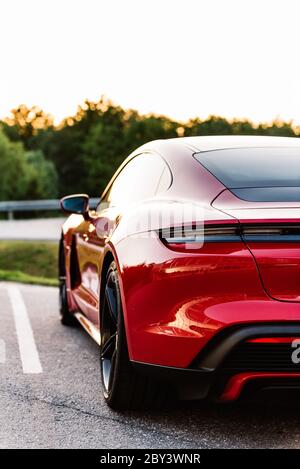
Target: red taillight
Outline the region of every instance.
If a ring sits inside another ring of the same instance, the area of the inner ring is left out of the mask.
[[[244,241],[247,242],[264,242],[268,243],[272,242],[283,243],[300,242],[300,224],[282,224],[284,223],[260,224],[254,223],[248,224],[232,223],[228,224],[217,222],[202,223],[165,228],[158,231],[158,235],[163,242],[170,247],[178,247],[182,249],[187,248],[196,249],[206,243],[215,243],[238,242]]]
[[[205,243],[209,243],[214,242],[218,243],[229,242],[241,242],[241,238],[239,232],[239,225],[234,223],[235,224],[199,224],[195,223],[194,225],[176,227],[172,227],[167,229],[162,229],[158,231],[160,239],[166,244],[171,247],[191,247],[195,249],[198,245],[200,247]]]
[[[291,343],[295,340],[299,340],[300,342],[300,337],[263,337],[259,338],[249,339],[246,341],[249,343],[264,343],[262,344],[269,343]]]
[[[241,225],[241,234],[244,240],[248,242],[300,242],[300,227],[299,223],[291,224],[275,223],[277,224],[249,224]]]

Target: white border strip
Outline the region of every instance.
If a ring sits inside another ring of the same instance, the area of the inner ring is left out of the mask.
[[[8,293],[12,307],[19,347],[20,355],[24,373],[29,374],[35,374],[42,373],[42,369],[37,348],[35,342],[33,333],[23,298],[19,289],[15,286],[8,286]]]

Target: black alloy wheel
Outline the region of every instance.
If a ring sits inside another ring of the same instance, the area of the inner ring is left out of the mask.
[[[172,400],[170,394],[170,387],[164,383],[158,382],[152,378],[138,374],[130,361],[128,351],[124,322],[118,272],[115,262],[111,262],[106,275],[106,280],[100,300],[100,333],[101,337],[100,354],[101,375],[102,379],[104,400],[112,409],[119,410],[150,409],[163,407]]]
[[[120,305],[119,304],[119,294],[117,282],[117,275],[115,270],[111,268],[108,273],[104,293],[101,323],[101,350],[100,355],[102,376],[105,394],[107,396],[109,395],[112,385],[115,372],[118,341],[118,322]]]

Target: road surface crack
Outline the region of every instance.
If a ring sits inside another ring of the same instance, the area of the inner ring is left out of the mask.
[[[130,422],[121,419],[99,414],[77,406],[68,404],[67,402],[59,401],[52,398],[48,398],[31,395],[27,393],[23,393],[18,390],[5,388],[1,387],[0,389],[1,393],[4,392],[18,399],[26,400],[30,402],[37,402],[49,405],[58,408],[62,408],[79,413],[83,415],[102,420],[109,421],[128,427],[132,430],[133,428],[133,422],[137,429],[159,438],[164,437],[174,442],[174,440],[190,447],[199,449],[199,441],[197,437],[197,442],[191,439],[183,437],[182,436],[156,429],[150,428],[147,426],[139,423],[130,416]],[[205,443],[204,447],[209,447]],[[202,442],[203,444],[203,439],[201,437]]]

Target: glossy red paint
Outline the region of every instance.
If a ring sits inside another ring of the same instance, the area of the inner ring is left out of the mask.
[[[299,243],[270,243],[248,242],[247,245],[253,255],[259,270],[264,287],[267,293],[273,298],[284,301],[300,301],[300,292],[299,288],[300,280],[300,268]],[[279,203],[261,202],[249,202],[239,199],[228,190],[224,190],[213,202],[213,206],[220,209],[225,213],[233,217],[242,224],[256,225],[258,223],[266,227],[271,224],[278,223],[299,223],[300,219],[300,202]]]
[[[99,303],[101,299],[101,284],[104,273],[103,267],[108,255],[116,261],[118,268],[126,332],[130,359],[139,362],[179,368],[188,368],[197,355],[215,336],[229,327],[237,325],[280,323],[300,323],[300,253],[297,243],[246,243],[242,241],[205,243],[197,249],[178,249],[175,245],[165,246],[155,231],[149,236],[137,228],[143,210],[156,212],[157,204],[196,203],[203,207],[203,224],[265,224],[277,222],[300,222],[300,203],[273,203],[247,202],[237,198],[193,157],[194,153],[202,149],[213,149],[214,142],[222,148],[230,145],[221,139],[210,138],[180,139],[152,142],[134,152],[126,161],[144,152],[152,152],[163,156],[172,173],[173,180],[169,189],[153,197],[147,204],[143,201],[129,212],[127,207],[110,206],[106,209],[90,212],[86,218],[80,215],[71,215],[63,226],[63,242],[66,265],[67,286],[69,307],[74,312],[80,310],[95,326],[99,328]],[[238,396],[244,384],[251,378],[272,376],[261,373],[244,373],[231,379],[222,396],[223,400],[234,399]],[[250,140],[237,139],[247,145],[252,145]],[[259,144],[269,145],[271,141],[262,139]],[[282,373],[280,377],[291,376],[291,373]]]
[[[237,400],[241,393],[244,387],[249,381],[256,380],[267,380],[273,378],[293,378],[300,379],[300,373],[277,373],[251,372],[237,374],[230,378],[222,394],[219,398],[220,402],[228,402],[232,401]]]
[[[158,238],[139,239],[140,250],[136,250],[136,241],[133,237],[118,243],[117,250],[122,273],[122,280],[126,310],[127,333],[130,346],[130,355],[133,360],[169,366],[186,367],[209,340],[224,327],[237,323],[286,319],[287,311],[279,304],[274,307],[273,303],[263,290],[252,256],[242,243],[210,244],[202,248],[201,253],[185,254],[172,251],[163,245]],[[290,318],[295,319],[300,311],[291,305]]]

